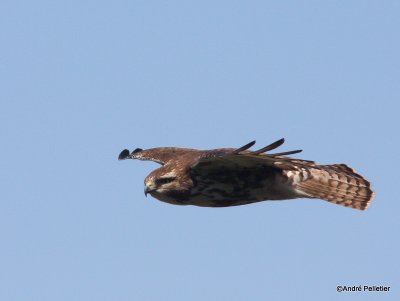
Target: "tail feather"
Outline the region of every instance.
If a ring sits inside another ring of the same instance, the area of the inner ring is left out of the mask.
[[[340,205],[362,210],[366,210],[369,206],[373,198],[374,194],[370,187],[371,187],[370,182],[357,173],[351,168],[343,164],[337,164],[333,165],[318,165],[311,167],[302,169],[299,179],[295,185],[297,191],[307,197],[314,198],[318,198]]]

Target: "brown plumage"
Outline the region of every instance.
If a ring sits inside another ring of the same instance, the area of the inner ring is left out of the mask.
[[[279,200],[299,198],[319,198],[337,204],[361,210],[366,210],[373,198],[374,194],[368,181],[345,164],[319,165],[312,161],[294,159],[285,156],[301,152],[300,150],[271,154],[264,154],[278,147],[284,143],[284,138],[256,151],[247,150],[254,145],[255,141],[249,143],[237,149],[229,148],[206,150],[198,150],[185,148],[165,147],[144,150],[136,149],[130,153],[127,149],[123,150],[119,156],[119,160],[130,159],[149,160],[159,162],[162,166],[148,175],[145,180],[145,194],[150,194],[154,197],[164,202],[180,205],[193,205],[207,207],[223,207],[240,205],[269,200]]]

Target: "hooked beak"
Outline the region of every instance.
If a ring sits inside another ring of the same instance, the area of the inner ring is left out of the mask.
[[[152,189],[151,187],[147,186],[145,186],[144,193],[147,198],[147,194],[150,193],[156,189]]]

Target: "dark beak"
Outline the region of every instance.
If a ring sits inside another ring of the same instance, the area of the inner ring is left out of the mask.
[[[152,192],[153,191],[155,190],[153,189],[148,188],[150,187],[145,187],[144,193],[147,198],[147,194]]]

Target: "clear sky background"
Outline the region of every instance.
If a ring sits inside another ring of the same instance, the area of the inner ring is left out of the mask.
[[[400,96],[400,1],[33,1],[3,0],[0,4],[0,102],[0,156],[0,299],[6,301],[23,300],[142,300],[400,300],[398,159]],[[318,200],[296,200],[217,209],[167,205],[143,194],[143,178],[159,165],[151,162],[117,161],[118,153],[125,148],[171,146],[199,148],[238,147],[256,138],[260,148],[282,137],[288,141],[280,150],[305,149],[296,157],[324,163],[347,163],[372,181],[376,197],[368,212],[353,210]],[[390,293],[336,293],[336,285],[361,285],[391,285]]]

